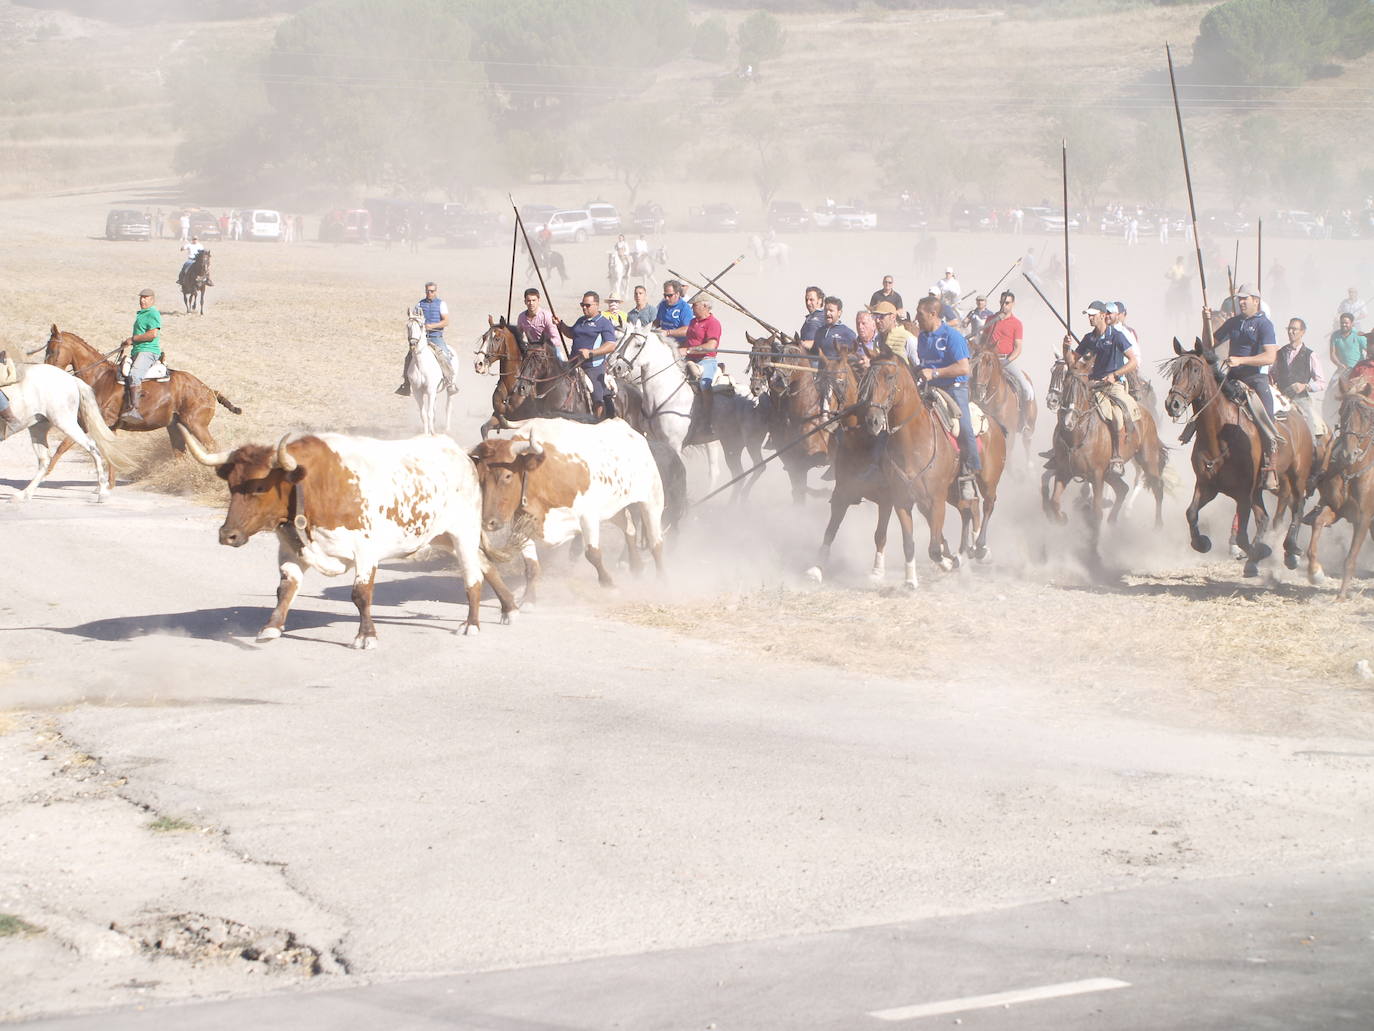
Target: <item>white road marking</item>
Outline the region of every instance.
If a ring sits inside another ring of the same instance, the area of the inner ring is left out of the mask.
[[[869,1016],[886,1021],[900,1021],[972,1010],[1129,987],[1130,983],[1110,978],[1096,978],[1085,980],[943,1001],[869,1012]]]

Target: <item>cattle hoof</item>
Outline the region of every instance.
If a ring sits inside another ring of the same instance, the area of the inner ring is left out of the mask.
[[[1204,554],[1209,553],[1213,545],[1210,537],[1204,535],[1200,535],[1192,539],[1191,546],[1196,552]]]
[[[256,639],[258,643],[265,643],[282,637],[282,629],[272,626],[268,626],[263,628],[259,631]]]
[[[1230,554],[1233,559],[1238,560],[1245,559],[1247,556],[1245,551],[1236,544],[1232,543],[1230,546]]]
[[[351,642],[350,647],[355,650],[374,650],[377,646],[377,638],[374,636],[368,636],[360,635]]]
[[[480,635],[480,625],[472,623],[465,622],[456,632],[464,636],[476,636]],[[506,618],[503,615],[503,622],[507,622]]]
[[[807,580],[817,584],[823,583],[823,572],[819,566],[814,566],[807,569],[803,574]]]

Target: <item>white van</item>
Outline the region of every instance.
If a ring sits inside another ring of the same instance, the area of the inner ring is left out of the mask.
[[[250,240],[265,240],[278,241],[282,239],[282,218],[279,212],[271,209],[253,209],[243,213],[243,226],[244,238]]]

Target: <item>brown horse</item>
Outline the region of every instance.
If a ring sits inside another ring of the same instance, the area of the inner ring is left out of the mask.
[[[946,571],[956,568],[959,560],[950,551],[942,533],[946,505],[953,505],[962,516],[961,552],[982,560],[988,558],[987,532],[1006,455],[1006,441],[1000,427],[992,419],[980,440],[983,446],[982,469],[977,475],[981,498],[969,501],[958,498],[959,457],[955,438],[951,436],[923,397],[907,364],[889,356],[873,360],[854,393],[845,389],[844,423],[848,423],[836,456],[836,487],[831,500],[831,513],[816,565],[806,571],[811,580],[821,581],[834,538],[849,507],[866,497],[879,504],[879,523],[875,533],[874,578],[882,576],[888,516],[895,508],[902,532],[905,567],[904,586],[914,591],[916,584],[913,507],[919,509],[929,528],[928,557]]]
[[[1349,520],[1353,528],[1352,541],[1345,561],[1341,585],[1337,596],[1340,601],[1347,598],[1359,554],[1366,535],[1374,532],[1370,525],[1374,519],[1374,394],[1366,383],[1347,394],[1342,404],[1339,426],[1330,454],[1329,470],[1318,482],[1319,500],[1307,553],[1309,582],[1318,586],[1326,580],[1325,573],[1318,559],[1318,542],[1323,529],[1342,518]]]
[[[1115,497],[1107,521],[1115,523],[1129,491],[1124,478],[1109,471],[1112,451],[1111,429],[1100,413],[1089,376],[1093,358],[1078,360],[1067,354],[1056,361],[1047,398],[1059,412],[1053,439],[1053,449],[1042,484],[1042,503],[1047,516],[1061,524],[1068,522],[1060,504],[1065,489],[1074,480],[1082,480],[1091,487],[1090,527],[1094,550],[1099,540],[1104,507],[1104,485],[1111,485]],[[1167,451],[1160,441],[1150,409],[1140,406],[1140,417],[1131,433],[1121,442],[1120,458],[1135,463],[1156,501],[1156,528],[1162,527],[1163,471],[1167,461]]]
[[[483,439],[510,419],[518,418],[515,411],[518,406],[513,397],[522,362],[522,353],[515,333],[503,315],[499,320],[489,315],[489,328],[480,339],[474,369],[480,376],[494,370],[499,378],[492,396],[492,416],[479,428]]]
[[[971,358],[970,397],[991,418],[1001,426],[1009,438],[1020,435],[1028,464],[1034,458],[1032,439],[1038,415],[1035,399],[1023,399],[1013,386],[996,351],[991,348],[980,348],[973,351]],[[1010,457],[1011,443],[1009,439],[1007,452]]]
[[[1260,539],[1271,526],[1264,502],[1261,439],[1252,419],[1223,391],[1224,372],[1215,349],[1205,348],[1199,339],[1188,352],[1174,339],[1175,357],[1164,366],[1172,381],[1163,407],[1176,420],[1189,405],[1197,428],[1191,457],[1196,479],[1193,498],[1186,512],[1192,547],[1201,554],[1210,551],[1211,539],[1199,531],[1198,512],[1220,493],[1234,499],[1238,521],[1237,544],[1248,557],[1244,570],[1246,577],[1258,576],[1258,563],[1272,554],[1272,548]],[[1279,486],[1274,522],[1286,511],[1291,512],[1291,524],[1284,540],[1285,566],[1296,569],[1300,551],[1296,540],[1303,513],[1314,456],[1312,436],[1304,418],[1294,411],[1276,421],[1281,435],[1273,458]],[[1256,522],[1255,541],[1248,540],[1248,523],[1252,513]]]
[[[828,464],[830,430],[823,425],[826,421],[814,363],[799,345],[784,337],[755,338],[745,334],[751,346],[750,365],[750,388],[755,397],[767,392],[770,444],[775,451],[784,451],[781,461],[790,479],[794,504],[802,504],[807,494],[807,476],[810,469]]]
[[[179,274],[178,283],[183,295],[183,301],[188,314],[198,309],[200,315],[204,313],[205,290],[210,280],[211,255],[209,250],[202,249],[197,254],[189,268]]]
[[[74,333],[62,331],[53,323],[45,351],[45,363],[62,368],[71,367],[75,375],[93,388],[106,424],[113,430],[146,431],[166,428],[174,450],[185,450],[180,433],[189,432],[211,453],[218,449],[209,428],[218,403],[235,414],[241,414],[241,408],[191,374],[174,369],[166,382],[144,381],[139,407],[141,421],[127,422],[120,417],[125,393],[123,385],[118,382],[116,366]],[[49,465],[49,473],[73,443],[65,438],[57,449]],[[110,486],[114,481],[114,471],[110,470]]]

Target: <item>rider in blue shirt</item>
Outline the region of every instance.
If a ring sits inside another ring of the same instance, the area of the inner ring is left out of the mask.
[[[1266,370],[1277,359],[1278,345],[1272,321],[1261,311],[1259,295],[1248,286],[1237,287],[1235,297],[1241,314],[1232,316],[1213,332],[1211,328],[1211,311],[1204,308],[1204,346],[1210,348],[1219,343],[1230,342],[1227,379],[1237,381],[1254,390],[1260,398],[1269,420],[1257,419],[1263,449],[1263,467],[1270,490],[1277,487],[1273,466],[1273,455],[1278,437],[1277,426],[1273,423],[1274,403]]]
[[[797,337],[806,351],[814,353],[816,346],[815,342],[826,322],[824,310],[825,292],[818,286],[809,286],[804,293],[804,301],[807,312]]]
[[[833,360],[839,359],[842,350],[852,355],[858,338],[855,331],[842,322],[843,302],[839,297],[830,296],[825,298],[823,311],[824,321],[819,331],[814,337],[815,345],[826,358]]]
[[[960,479],[960,497],[966,501],[977,497],[976,473],[982,469],[969,406],[968,378],[970,371],[970,356],[967,342],[959,330],[943,322],[941,300],[935,297],[925,297],[916,306],[916,320],[920,330],[919,336],[907,343],[907,359],[918,378],[946,391],[955,401],[961,412],[959,442],[962,471]]]
[[[560,319],[555,323],[562,334],[571,338],[570,355],[572,362],[579,363],[591,382],[594,414],[600,419],[608,416],[606,406],[608,391],[604,380],[606,356],[616,348],[618,341],[616,327],[600,310],[600,295],[594,291],[589,291],[583,295],[581,304],[582,314],[570,328]]]
[[[1073,350],[1080,359],[1091,355],[1094,363],[1089,379],[1105,393],[1109,401],[1121,413],[1122,427],[1119,431],[1115,423],[1108,422],[1112,440],[1112,453],[1109,470],[1117,476],[1124,474],[1124,462],[1120,454],[1122,441],[1134,427],[1125,383],[1127,375],[1138,368],[1137,355],[1131,340],[1109,323],[1108,316],[1114,313],[1114,307],[1103,301],[1094,300],[1085,311],[1093,328]],[[1073,336],[1065,336],[1064,343],[1066,348],[1074,343]]]
[[[681,347],[685,341],[688,328],[694,316],[691,306],[682,295],[682,284],[676,280],[666,280],[663,286],[663,300],[659,302],[654,325],[670,338],[675,346]]]

